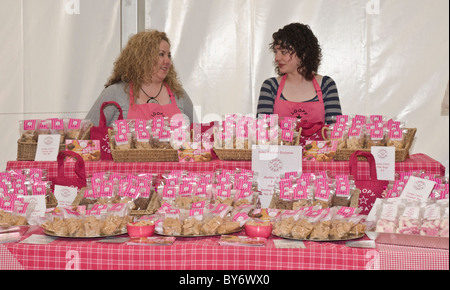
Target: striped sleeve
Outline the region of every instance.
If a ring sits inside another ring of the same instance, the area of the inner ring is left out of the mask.
[[[264,81],[261,88],[257,109],[257,116],[261,114],[273,114],[274,109],[274,105],[277,93],[278,87],[278,83],[275,78],[271,78]]]
[[[342,115],[342,111],[340,103],[339,95],[337,87],[335,81],[330,77],[324,75],[322,83],[322,90],[325,109],[325,123],[329,124],[333,123],[333,117],[340,115]]]

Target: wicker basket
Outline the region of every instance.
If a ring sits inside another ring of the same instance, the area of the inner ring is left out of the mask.
[[[220,160],[231,161],[251,161],[252,159],[252,150],[250,149],[223,149],[213,148],[214,151]],[[300,139],[302,128],[299,128],[299,133],[296,139],[295,140],[295,145],[293,146],[298,146],[300,143]]]
[[[37,149],[37,142],[25,142],[19,139],[17,142],[18,143],[17,152],[17,161],[34,161]],[[90,129],[92,126],[91,124],[84,132],[80,139],[78,140],[89,140],[90,138]],[[66,150],[66,145],[64,144],[60,144],[59,149],[60,152]]]
[[[18,143],[17,152],[17,161],[34,161],[37,149],[37,143],[31,142],[24,142],[19,140],[17,143]],[[65,151],[66,149],[66,145],[64,144],[60,144],[59,149],[59,151]]]
[[[405,148],[401,149],[395,149],[395,161],[398,162],[402,162],[409,158],[409,152],[413,142],[417,129],[415,128],[410,128],[408,129],[406,135],[407,133],[406,139]],[[342,149],[337,149],[336,154],[334,159],[337,161],[346,161],[350,160],[350,156],[355,152],[358,151],[371,152],[371,150],[369,149],[357,149],[359,150],[351,149],[344,148]],[[363,157],[358,157],[358,160],[364,161],[367,158]]]
[[[292,210],[293,202],[291,201],[284,201],[279,198],[275,193],[272,197],[269,207],[270,208],[276,208],[281,209]],[[351,198],[349,207],[358,208],[359,204],[360,189],[353,189],[351,194]],[[282,205],[283,208],[281,208],[277,205]]]
[[[113,140],[112,130],[108,130],[108,134],[110,142],[111,153],[112,157],[115,162],[178,162],[178,151],[173,149],[139,149],[119,150],[115,149],[115,144]]]
[[[155,213],[158,208],[159,210],[160,204],[158,200],[157,195],[157,194],[153,193],[151,196],[146,209],[142,210],[131,210],[131,211],[129,215],[132,216],[137,216],[150,215]],[[77,196],[71,205],[75,207],[79,206],[83,199],[85,194],[86,188],[82,188],[77,195]]]

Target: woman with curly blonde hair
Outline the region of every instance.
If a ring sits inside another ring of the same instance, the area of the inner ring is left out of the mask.
[[[179,81],[171,58],[170,41],[165,33],[153,29],[135,34],[131,37],[115,63],[113,71],[103,91],[94,104],[86,118],[91,120],[97,127],[100,119],[100,109],[103,103],[113,101],[121,106],[124,119],[150,119],[162,116],[171,118],[175,115],[184,114],[193,122],[193,106],[192,102]],[[113,106],[106,106],[104,110],[107,126],[111,126],[119,116],[119,110]]]

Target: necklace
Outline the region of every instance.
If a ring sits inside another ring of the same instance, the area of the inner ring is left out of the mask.
[[[149,98],[146,103],[152,103],[159,104],[158,100],[155,99],[160,95],[160,94],[162,90],[164,83],[162,83],[161,87],[157,95],[154,97],[149,96],[143,89],[141,86],[141,88],[142,92]]]

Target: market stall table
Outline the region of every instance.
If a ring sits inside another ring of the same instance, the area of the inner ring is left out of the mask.
[[[129,174],[138,173],[156,173],[160,174],[172,170],[186,170],[192,172],[201,172],[214,171],[218,169],[234,169],[238,168],[247,169],[251,169],[252,165],[251,161],[228,161],[216,160],[209,162],[188,163],[170,162],[144,162],[140,163],[128,162],[121,163],[109,161],[85,162],[87,176],[91,176],[95,172],[105,172],[105,171]],[[403,162],[397,162],[395,168],[395,172],[407,172],[413,170],[422,170],[427,173],[434,174],[441,176],[445,176],[445,167],[439,162],[424,154],[415,154]],[[349,161],[338,161],[334,162],[302,162],[302,171],[314,173],[329,170],[331,174],[349,174]],[[15,161],[8,161],[6,170],[34,168],[47,169],[49,178],[57,176],[57,162]],[[368,162],[358,162],[358,171],[360,179],[369,179],[370,175]],[[65,169],[66,177],[76,177],[74,171],[74,162],[66,162]]]
[[[222,246],[218,244],[219,237],[177,238],[173,245],[165,246],[141,246],[107,243],[100,242],[100,239],[79,239],[59,238],[48,244],[43,245],[19,243],[0,244],[0,269],[5,270],[21,269],[30,270],[70,269],[93,270],[126,270],[130,269],[147,270],[329,270],[414,269],[430,270],[435,269],[449,269],[449,254],[448,250],[381,245],[376,248],[353,248],[346,246],[345,242],[315,242],[305,241],[305,249],[293,248],[276,248],[273,241],[280,238],[270,236],[265,247],[246,247]],[[43,235],[43,230],[38,228],[30,231],[22,237],[22,241],[32,234]]]

